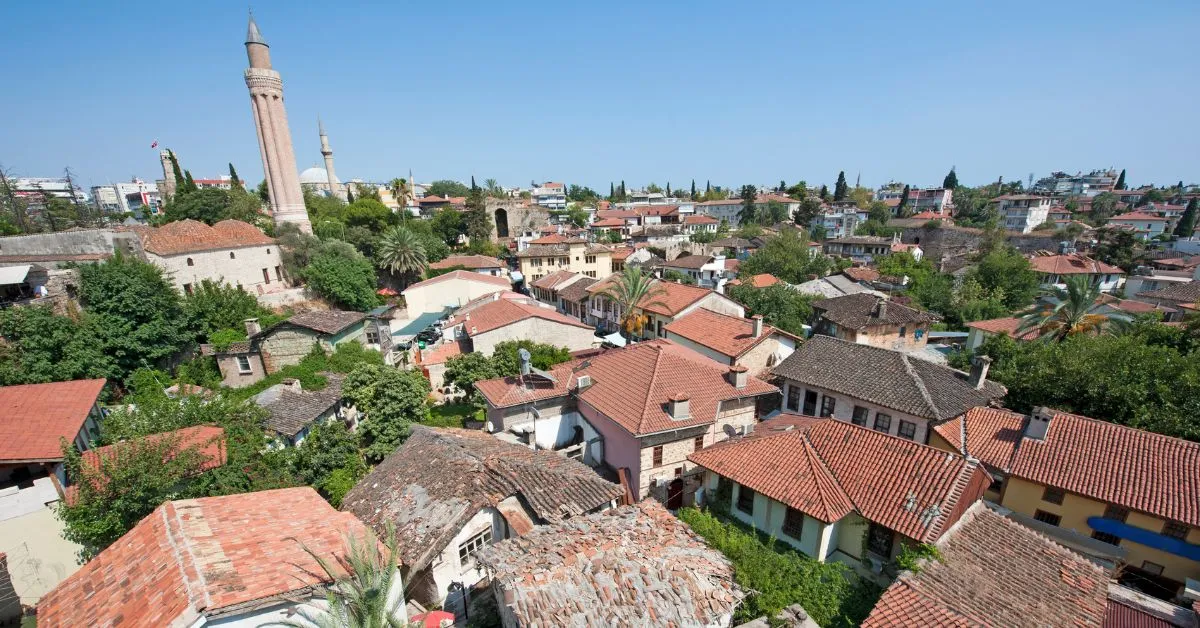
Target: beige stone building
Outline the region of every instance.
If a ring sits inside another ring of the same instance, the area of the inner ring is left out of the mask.
[[[913,352],[922,350],[927,346],[929,325],[940,319],[935,315],[921,311],[866,293],[858,293],[834,298],[818,300],[813,303],[813,332],[857,343],[899,351]]]
[[[162,269],[182,293],[189,294],[205,280],[236,286],[259,297],[284,293],[291,287],[284,271],[279,247],[275,241],[256,227],[244,222],[232,220],[221,221],[212,226],[191,219],[168,223],[161,227],[138,226],[132,228],[139,236],[146,260]]]
[[[223,347],[207,344],[201,346],[201,354],[215,357],[225,385],[234,388],[249,386],[286,366],[297,364],[317,346],[329,354],[336,350],[337,345],[347,342],[358,342],[373,348],[377,347],[379,339],[371,337],[369,331],[376,328],[368,324],[368,315],[360,312],[331,310],[327,311],[313,311],[297,314],[265,330],[260,328],[257,319],[247,319],[246,324],[248,339]]]
[[[527,283],[532,283],[544,276],[562,270],[582,274],[590,278],[603,279],[612,274],[612,250],[604,245],[589,243],[585,240],[558,235],[551,235],[532,241],[529,247],[517,254],[521,272]]]
[[[577,319],[561,314],[552,306],[541,304],[530,298],[501,298],[497,292],[492,301],[450,318],[443,327],[445,333],[470,340],[471,351],[491,355],[497,344],[507,341],[526,340],[562,347],[575,351],[592,348],[596,341],[593,328]]]

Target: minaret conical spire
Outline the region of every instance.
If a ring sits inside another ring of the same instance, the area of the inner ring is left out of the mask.
[[[247,37],[245,43],[248,44],[260,44],[267,47],[268,45],[263,38],[251,11],[249,18]]]

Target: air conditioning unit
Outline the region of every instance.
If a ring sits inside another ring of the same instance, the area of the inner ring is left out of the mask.
[[[593,381],[590,375],[580,375],[577,379],[577,388],[581,391],[586,389],[592,385]]]

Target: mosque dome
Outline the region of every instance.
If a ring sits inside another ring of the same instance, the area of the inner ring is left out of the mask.
[[[315,166],[307,169],[300,173],[300,183],[303,185],[328,185],[328,177],[326,169]],[[335,182],[339,184],[342,182],[335,177]]]

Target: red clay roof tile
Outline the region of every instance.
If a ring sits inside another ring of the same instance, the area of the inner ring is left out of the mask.
[[[106,382],[103,378],[62,382],[0,387],[0,462],[21,461],[53,461],[62,459],[60,440],[74,441],[95,404]]]

